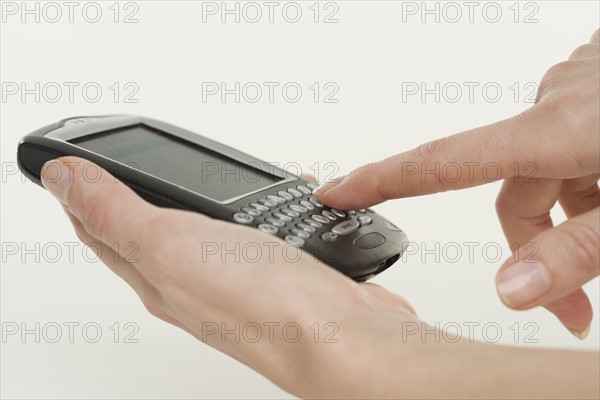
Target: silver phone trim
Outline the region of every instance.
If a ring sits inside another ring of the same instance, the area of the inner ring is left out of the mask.
[[[290,182],[297,181],[296,177],[285,178],[275,183],[257,190],[221,201],[199,193],[177,184],[135,168],[131,166],[78,146],[68,141],[70,140],[92,135],[99,132],[141,124],[146,124],[141,119],[127,115],[110,117],[110,125],[107,126],[105,122],[95,131],[93,126],[96,119],[99,120],[103,118],[85,117],[75,118],[65,121],[63,126],[45,134],[44,137],[65,143],[71,146],[77,147],[87,152],[99,157],[133,170],[137,173],[141,173],[148,176],[203,198],[220,204],[227,205],[265,190]],[[81,133],[79,125],[83,124],[88,125],[85,133]],[[247,164],[235,159],[234,160],[247,166]],[[77,123],[69,121],[78,121],[82,121]],[[269,172],[262,170],[262,172],[269,173]],[[256,169],[254,166],[249,167]]]

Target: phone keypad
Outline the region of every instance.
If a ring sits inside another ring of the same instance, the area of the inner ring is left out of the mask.
[[[262,215],[262,214],[259,210],[252,208],[248,207],[244,207],[240,210],[243,212],[252,216],[256,217]]]
[[[297,236],[289,235],[288,235],[283,239],[287,242],[291,244],[299,247],[303,247],[305,243],[305,240]]]
[[[314,220],[314,219],[307,218],[303,220],[304,223],[309,225],[317,229],[321,228],[323,225],[323,224]]]
[[[268,199],[260,198],[262,199],[258,199],[257,202],[267,207],[272,208],[276,208],[278,205],[278,203],[274,201]]]
[[[303,239],[308,239],[310,238],[310,234],[307,232],[296,228],[292,228],[290,231],[292,234]]]
[[[265,212],[269,211],[269,208],[263,205],[256,203],[251,203],[250,206],[251,207],[261,212]]]
[[[351,233],[355,231],[360,227],[360,223],[357,220],[351,219],[338,224],[334,227],[332,228],[331,232],[334,233],[339,236],[343,236]]]
[[[305,195],[310,195],[312,194],[312,190],[307,187],[302,185],[298,185],[297,188],[297,190],[301,192]]]
[[[304,207],[300,205],[293,204],[289,205],[289,207],[291,210],[295,211],[300,214],[303,214],[308,212],[309,210],[305,207]]]
[[[300,198],[304,195],[301,192],[296,189],[292,188],[288,188],[287,191],[289,193],[295,198]]]
[[[282,198],[286,201],[290,201],[294,200],[294,196],[285,191],[279,191],[278,194],[278,196]]]
[[[338,235],[332,232],[326,232],[321,235],[321,239],[327,242],[333,242],[337,240],[338,239]]]
[[[305,184],[307,185],[306,186],[310,189],[314,191],[318,186],[317,184],[310,182],[309,182]]]
[[[285,222],[291,222],[293,219],[290,217],[284,214],[280,213],[274,213],[271,215],[276,218],[281,220]]]
[[[327,224],[330,222],[329,219],[328,219],[321,215],[316,214],[316,215],[311,216],[312,219],[322,224]]]
[[[289,208],[282,208],[284,209],[280,209],[280,211],[281,213],[293,218],[298,217],[300,216],[299,212],[296,211]]]
[[[280,228],[285,227],[286,223],[283,221],[279,219],[271,218],[273,217],[269,217],[265,219],[266,222],[276,227]]]
[[[296,227],[305,231],[309,233],[315,233],[317,229],[309,225],[302,223],[300,223],[296,225]]]
[[[328,219],[332,221],[335,221],[337,219],[336,215],[331,212],[327,210],[323,210],[325,211],[322,211],[322,215],[326,217]]]
[[[314,235],[325,242],[336,242],[340,237],[348,235],[373,222],[371,216],[365,215],[367,211],[363,209],[346,211],[326,207],[313,196],[313,190],[317,188],[317,184],[311,183],[288,188],[254,200],[240,209],[233,217],[234,222],[247,225],[256,224],[258,229],[263,232],[274,235],[281,235],[287,243],[301,247]]]
[[[344,218],[346,216],[345,212],[334,208],[332,208],[331,211],[332,213],[340,218]]]
[[[317,197],[310,197],[309,200],[310,203],[314,205],[314,206],[319,208],[323,208],[323,204],[319,202],[316,198]]]
[[[254,221],[254,217],[248,214],[242,213],[235,213],[233,216],[234,221],[238,223],[245,224],[250,224]]]
[[[264,223],[258,225],[258,229],[266,233],[273,234],[277,234],[278,230],[278,228],[273,225]]]
[[[268,199],[275,202],[280,205],[282,205],[286,203],[286,200],[283,198],[279,196],[273,195],[268,195],[267,198]]]
[[[370,225],[372,222],[372,218],[368,216],[364,215],[361,216],[357,218],[358,222],[362,225]]]
[[[304,200],[302,200],[298,203],[302,206],[306,208],[311,211],[315,209],[315,206],[308,201]]]

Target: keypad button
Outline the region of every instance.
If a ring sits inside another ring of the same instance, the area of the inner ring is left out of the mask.
[[[270,224],[263,223],[258,225],[258,229],[263,232],[270,234],[277,234],[278,230],[278,228]]]
[[[332,213],[341,218],[344,218],[346,216],[345,212],[334,208],[332,208],[331,211]]]
[[[352,210],[348,211],[345,212],[349,215],[356,215],[356,211]]]
[[[338,239],[338,235],[332,232],[326,232],[321,235],[321,239],[327,242],[333,242],[337,240]]]
[[[321,215],[312,215],[311,218],[318,222],[323,224],[327,224],[330,222],[329,219],[328,219]]]
[[[304,223],[309,225],[317,229],[322,227],[323,225],[323,224],[312,219],[307,218],[303,220]]]
[[[273,195],[268,195],[267,198],[269,200],[276,202],[276,203],[282,205],[280,204],[285,204],[286,200],[283,198],[279,196]]]
[[[363,214],[367,213],[366,212],[366,210],[365,209],[361,209],[357,211],[360,213]]]
[[[298,198],[300,198],[304,195],[301,192],[293,188],[288,188],[287,190],[293,197]]]
[[[363,225],[370,225],[372,222],[372,218],[368,216],[364,215],[363,216],[359,216],[357,219],[360,224]]]
[[[285,209],[281,209],[280,212],[290,217],[298,217],[301,215],[296,211],[292,210],[288,208],[283,208]]]
[[[251,224],[255,218],[250,215],[243,213],[235,213],[233,216],[233,220],[238,223],[243,224]]]
[[[292,205],[287,206],[294,211],[295,211],[299,213],[304,213],[308,212],[308,209],[302,206],[294,204],[290,204]]]
[[[301,185],[299,185],[298,184],[297,189],[305,195],[309,195],[312,194],[312,190],[311,190],[305,186]]]
[[[305,200],[301,200],[303,201],[300,201],[300,205],[308,209],[309,210],[313,210],[315,209],[314,205],[309,202]]]
[[[280,191],[276,194],[287,201],[291,201],[295,198],[289,193],[284,191]]]
[[[274,208],[278,206],[277,202],[271,200],[265,199],[258,199],[257,202],[261,204],[270,208]]]
[[[357,230],[360,226],[359,222],[357,220],[351,219],[340,223],[334,227],[332,228],[332,232],[340,236],[343,236],[351,233]]]
[[[281,220],[285,222],[291,222],[292,220],[292,218],[288,216],[281,213],[277,213],[277,212],[272,214],[273,216],[274,217]]]
[[[262,214],[259,210],[252,208],[248,207],[244,207],[240,210],[243,212],[252,216],[259,216]]]
[[[283,220],[270,217],[265,219],[266,222],[272,225],[280,228],[285,226],[286,224]]]
[[[305,231],[309,233],[315,233],[316,231],[316,229],[308,224],[300,223],[296,225],[296,227]]]
[[[354,241],[354,245],[362,249],[372,249],[382,245],[386,242],[386,238],[381,234],[377,232],[371,232],[360,237]]]
[[[323,204],[318,201],[316,197],[310,197],[309,200],[309,202],[313,204],[314,206],[319,208],[323,208]]]
[[[327,210],[325,210],[321,213],[328,219],[333,221],[337,219],[337,217],[331,212]]]
[[[263,212],[269,211],[269,208],[261,204],[253,203],[249,206],[257,210]]]
[[[288,243],[295,246],[300,247],[304,246],[305,242],[305,240],[297,236],[289,235],[285,237],[284,240]]]
[[[306,184],[307,187],[312,190],[315,190],[318,186],[317,184],[310,182]]]
[[[289,231],[294,235],[303,239],[307,239],[310,238],[310,234],[307,232],[306,231],[294,228]]]
[[[386,224],[387,228],[393,231],[402,231],[402,230],[392,223],[388,221],[386,221]]]

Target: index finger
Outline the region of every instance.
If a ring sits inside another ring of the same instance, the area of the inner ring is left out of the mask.
[[[411,150],[359,168],[337,182],[322,185],[315,192],[321,202],[333,207],[345,209],[364,208],[390,199],[424,195],[451,190],[458,190],[520,175],[535,174],[540,170],[536,152],[532,150],[533,127],[523,116],[513,118],[430,142]]]

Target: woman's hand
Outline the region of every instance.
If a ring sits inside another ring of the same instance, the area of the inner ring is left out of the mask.
[[[505,305],[515,309],[526,309],[542,305],[554,313],[569,330],[582,339],[588,334],[593,311],[587,296],[581,288],[584,283],[598,276],[600,267],[600,193],[598,187],[600,172],[600,56],[599,31],[595,31],[590,42],[577,48],[568,60],[552,67],[542,79],[539,89],[537,103],[527,111],[510,119],[424,144],[415,149],[357,169],[345,177],[321,186],[316,193],[320,200],[327,205],[343,209],[353,209],[367,207],[387,200],[466,188],[486,183],[493,179],[505,179],[496,205],[502,228],[513,250],[519,249],[518,253],[501,267],[497,277],[497,289]],[[555,228],[552,223],[550,210],[558,200],[569,219]],[[525,259],[534,248],[535,258]]]
[[[303,397],[360,398],[539,397],[598,397],[596,381],[598,372],[597,354],[560,351],[540,351],[482,344],[440,332],[418,320],[411,308],[402,298],[376,285],[365,283],[359,284],[318,261],[314,257],[256,229],[210,218],[201,214],[157,207],[146,202],[104,170],[93,182],[85,179],[88,161],[72,157],[66,157],[46,163],[42,171],[43,184],[60,201],[81,240],[97,253],[104,263],[132,287],[152,314],[190,333],[198,339],[246,364],[292,394]]]
[[[411,307],[401,298],[374,284],[358,284],[304,252],[256,229],[210,218],[197,213],[156,207],[143,200],[129,188],[101,168],[100,180],[86,180],[84,171],[91,163],[73,156],[47,162],[42,171],[42,183],[62,204],[80,239],[98,254],[102,261],[135,290],[148,310],[154,315],[185,330],[200,340],[248,365],[292,393],[304,395],[323,395],[330,393],[366,395],[364,379],[375,379],[377,360],[396,352],[392,357],[399,357],[401,352],[395,341],[389,341],[390,336],[400,335],[402,330],[390,331],[391,327],[401,328],[402,324],[418,322]],[[385,394],[383,387],[371,393]]]
[[[462,338],[449,339],[417,319],[410,306],[400,297],[376,285],[356,283],[307,254],[257,230],[189,212],[154,207],[103,170],[99,180],[87,181],[83,172],[89,161],[68,157],[46,163],[42,171],[43,185],[59,199],[81,240],[95,250],[104,263],[131,285],[150,312],[260,372],[285,390],[302,397],[428,397],[565,397],[570,398],[597,397],[598,354],[562,351],[531,350],[474,343]],[[428,167],[437,162],[497,161],[508,179],[512,163],[534,161],[539,165],[538,183],[507,183],[501,199],[528,197],[527,207],[515,209],[513,201],[499,200],[502,221],[510,241],[537,240],[544,267],[533,267],[542,278],[547,278],[551,288],[536,299],[519,307],[510,300],[524,298],[526,291],[514,289],[502,294],[509,305],[523,308],[543,304],[558,314],[566,325],[581,333],[591,314],[588,300],[578,287],[598,273],[598,194],[596,182],[598,171],[598,39],[595,43],[576,52],[577,59],[552,69],[541,87],[539,104],[519,117],[452,137],[362,169],[348,176],[339,186],[320,193],[328,203],[351,208],[370,205],[387,199],[483,184],[483,166],[472,166],[473,180],[422,182],[411,174],[405,183],[397,168],[410,161]],[[546,213],[557,196],[572,219],[552,230]],[[354,202],[344,202],[343,190],[354,194]],[[549,190],[560,181],[559,195]],[[502,268],[511,277],[513,270],[508,264]],[[353,190],[355,184],[364,185],[360,191]],[[596,56],[584,59],[595,49]],[[576,309],[571,319],[566,312]]]

